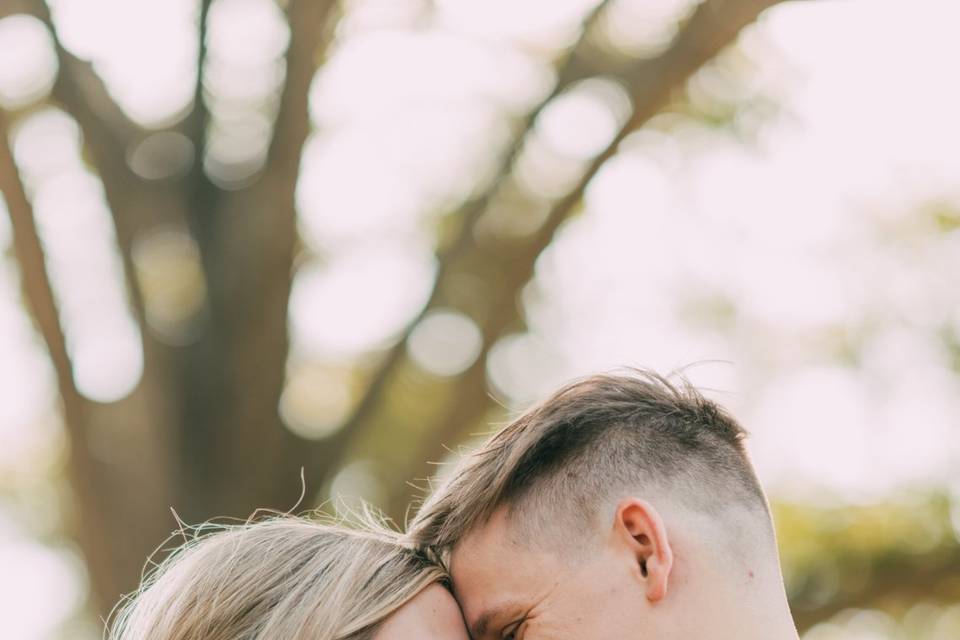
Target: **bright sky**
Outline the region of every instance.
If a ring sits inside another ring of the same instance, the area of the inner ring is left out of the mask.
[[[717,84],[716,68],[697,77],[693,97],[728,92],[775,109],[745,114],[746,137],[683,122],[664,135],[665,122],[634,137],[591,183],[584,213],[566,225],[539,263],[524,297],[530,332],[500,341],[490,359],[491,382],[504,401],[523,404],[570,376],[630,363],[664,370],[700,362],[687,373],[733,409],[753,434],[750,446],[764,481],[784,496],[826,488],[852,498],[870,497],[909,483],[960,482],[960,383],[941,335],[960,335],[960,230],[940,231],[930,208],[941,202],[959,208],[960,86],[953,80],[960,55],[958,4],[939,1],[847,0],[789,4],[774,8],[742,40],[749,71],[732,85]],[[295,348],[284,412],[292,426],[310,431],[310,397],[323,404],[313,427],[323,430],[342,415],[346,397],[322,363],[349,361],[389,342],[424,303],[436,267],[431,245],[437,210],[469,193],[491,171],[491,151],[510,140],[509,118],[532,106],[550,87],[549,55],[569,42],[590,0],[496,1],[444,0],[425,27],[421,2],[351,2],[334,54],[312,87],[311,114],[318,129],[306,147],[298,196],[301,235],[324,259],[306,264],[296,278],[290,309]],[[46,109],[24,121],[14,134],[14,148],[35,202],[82,392],[100,401],[121,398],[137,383],[142,365],[138,331],[129,316],[102,187],[80,162],[77,131],[68,116]],[[93,60],[128,115],[152,127],[174,121],[189,103],[195,64],[194,1],[58,0],[52,4],[64,42],[74,53]],[[281,58],[289,33],[269,0],[218,0],[213,15],[207,80],[215,122],[207,170],[229,188],[255,175],[272,123],[253,107],[282,82]],[[6,486],[43,486],[42,474],[54,468],[58,447],[52,374],[20,305],[15,267],[9,258],[0,268],[0,477]],[[539,190],[557,189],[560,166],[536,155],[540,148],[572,158],[587,157],[608,139],[623,114],[623,99],[610,85],[584,85],[543,114],[521,178]],[[33,566],[36,585],[0,593],[23,640],[54,637],[51,609],[31,607],[57,589],[56,609],[64,615],[76,604],[73,556],[31,542],[13,509],[0,508],[0,556]],[[55,69],[46,34],[27,18],[0,21],[0,48],[18,53],[0,58],[0,105],[28,104],[47,89]],[[416,329],[409,349],[427,370],[453,376],[477,357],[476,327],[462,314],[441,310]],[[609,32],[622,48],[655,52],[689,2],[624,0]],[[10,243],[5,217],[0,215],[0,250]],[[189,243],[166,243],[181,258],[191,252]]]

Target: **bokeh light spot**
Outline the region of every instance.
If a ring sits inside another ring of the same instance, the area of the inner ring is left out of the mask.
[[[141,177],[148,180],[155,180],[174,179],[185,175],[190,168],[194,160],[194,145],[186,136],[178,132],[170,131],[165,131],[149,135],[134,146],[130,151],[128,158],[128,162],[132,170]]]
[[[444,309],[431,311],[414,329],[408,343],[409,352],[414,361],[425,370],[437,376],[455,376],[463,372],[474,363],[482,347],[482,334],[474,321],[460,312]]]
[[[38,100],[49,92],[56,78],[58,65],[49,31],[40,21],[30,16],[15,15],[0,20],[0,49],[3,53],[0,57],[0,107],[10,110],[15,110]]]
[[[606,79],[595,78],[579,82],[550,103],[539,116],[535,131],[553,150],[562,155],[582,159],[593,157],[602,151],[614,138],[620,127],[629,115],[631,107],[630,99],[621,85]]]
[[[68,552],[55,550],[13,533],[10,525],[3,521],[9,517],[0,513],[0,563],[6,575],[16,579],[0,581],[0,595],[6,611],[16,613],[5,617],[3,623],[4,636],[21,640],[43,640],[54,636],[61,621],[82,603],[83,595],[82,573],[78,570],[77,561]]]
[[[72,118],[59,109],[48,107],[34,112],[16,122],[11,132],[12,147],[18,167],[25,181],[30,184],[77,164],[80,153],[81,143],[80,129]]]
[[[44,109],[29,116],[18,124],[13,136],[14,155],[21,170],[27,192],[31,195],[37,228],[72,363],[77,389],[92,400],[111,402],[122,398],[135,388],[142,374],[143,358],[139,329],[131,313],[127,297],[126,280],[109,207],[100,178],[89,170],[80,154],[79,128],[69,115],[54,109]]]
[[[677,32],[680,22],[700,3],[696,0],[622,0],[612,3],[609,10],[602,16],[599,27],[606,44],[622,54],[633,57],[651,57],[660,53],[667,47]]]
[[[143,358],[139,332],[134,325],[120,322],[114,326],[100,326],[98,332],[80,336],[71,341],[70,355],[72,359],[74,375],[78,391],[88,398],[101,402],[114,402],[128,395],[135,388],[141,377],[143,370]]]
[[[348,380],[344,375],[316,363],[307,362],[289,365],[287,379],[280,403],[280,412],[286,426],[293,432],[302,437],[309,439],[318,439],[328,436],[338,428],[348,416],[352,405],[352,400]]]
[[[286,50],[289,40],[289,29],[285,19],[277,3],[269,0],[215,0],[210,9],[207,39],[210,50],[219,56],[238,62],[255,62],[265,59],[278,57]]]
[[[293,338],[296,344],[311,354],[341,357],[355,356],[383,347],[396,337],[406,324],[424,305],[430,292],[435,270],[435,260],[429,251],[414,244],[383,243],[371,242],[333,256],[329,264],[307,264],[295,276],[290,304],[290,313]]]
[[[349,464],[339,471],[332,481],[329,493],[334,500],[334,507],[340,516],[349,517],[357,514],[356,509],[361,508],[361,500],[371,504],[377,504],[382,502],[385,491],[375,472],[375,465],[369,460],[359,460]]]
[[[206,286],[198,249],[192,238],[185,230],[171,228],[152,231],[135,243],[132,254],[138,281],[143,296],[147,321],[154,332],[165,342],[176,345],[188,344],[199,337],[201,312],[206,298]]]

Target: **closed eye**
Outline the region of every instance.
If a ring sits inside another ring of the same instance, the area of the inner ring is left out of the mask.
[[[518,640],[520,637],[520,630],[525,620],[520,620],[514,623],[513,623],[505,628],[502,635],[502,640]]]

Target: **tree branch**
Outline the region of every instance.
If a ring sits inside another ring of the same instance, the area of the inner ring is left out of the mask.
[[[564,58],[557,73],[558,80],[549,95],[525,116],[519,135],[515,137],[503,154],[497,174],[487,188],[464,203],[458,213],[460,219],[456,236],[438,256],[439,267],[430,296],[423,309],[408,325],[401,337],[386,355],[368,385],[363,397],[351,415],[334,435],[315,444],[314,452],[307,464],[328,479],[352,442],[357,438],[378,406],[405,353],[406,344],[414,328],[440,300],[444,284],[450,276],[454,264],[470,250],[478,221],[513,171],[514,165],[537,118],[547,105],[576,82],[598,71],[588,62],[594,58],[586,54],[592,48],[588,38],[590,31],[611,1],[602,0],[585,18],[580,37]]]
[[[7,0],[0,5],[0,19],[15,15],[29,15],[34,17],[38,17],[38,11],[37,0]]]
[[[109,566],[106,528],[104,524],[104,506],[96,486],[96,469],[87,447],[87,439],[90,425],[88,404],[77,389],[55,298],[46,268],[44,254],[35,223],[33,212],[8,143],[9,133],[5,114],[0,110],[0,191],[4,195],[11,222],[16,257],[20,267],[21,286],[25,300],[48,351],[56,376],[61,403],[63,421],[71,449],[68,470],[79,503],[84,506],[78,525],[77,538],[91,566]],[[110,576],[94,572],[91,577],[94,583],[94,590],[100,597],[111,591]]]
[[[81,60],[66,50],[61,43],[46,3],[40,0],[19,1],[29,6],[29,12],[45,24],[51,33],[59,65],[59,71],[52,92],[53,97],[77,122],[83,134],[86,147],[89,151],[101,179],[112,216],[134,314],[143,329],[144,315],[142,294],[134,274],[131,253],[132,243],[143,222],[132,215],[139,195],[133,191],[139,180],[126,163],[127,148],[144,133],[141,127],[128,118],[109,94],[103,81],[90,63]]]
[[[490,406],[486,383],[486,358],[496,341],[517,318],[516,300],[523,285],[530,279],[537,256],[550,244],[557,230],[578,206],[589,183],[606,161],[614,155],[623,139],[659,112],[694,73],[735,39],[742,29],[753,22],[762,12],[780,0],[707,0],[698,7],[667,50],[659,56],[639,62],[623,79],[633,101],[633,114],[604,151],[593,160],[573,190],[554,204],[545,222],[527,244],[517,247],[504,244],[494,248],[474,246],[475,255],[469,262],[489,271],[483,281],[493,283],[487,295],[489,302],[481,327],[484,340],[480,356],[458,382],[451,409],[434,429],[425,430],[432,446],[415,445],[406,458],[410,464],[395,477],[405,479],[430,477],[430,462],[442,459],[447,452],[446,445],[461,441],[465,434],[474,428]],[[398,483],[392,484],[399,489],[392,495],[387,506],[390,513],[399,513],[410,493]]]
[[[191,110],[180,126],[186,136],[194,142],[197,153],[197,158],[202,158],[206,127],[209,115],[203,95],[203,77],[207,56],[207,45],[208,19],[212,0],[201,0],[198,15],[198,29],[197,33],[198,41],[197,74],[195,80],[193,102]]]
[[[209,113],[204,99],[203,77],[207,56],[207,42],[208,19],[212,0],[202,0],[199,7],[198,22],[198,48],[197,71],[192,108],[187,117],[180,123],[179,128],[192,143],[194,151],[194,160],[186,179],[185,191],[189,194],[188,222],[201,253],[206,256],[209,248],[215,240],[216,226],[216,217],[210,214],[215,211],[220,189],[210,181],[205,172],[203,164],[206,146],[206,131],[209,120]],[[204,269],[209,272],[208,264]]]
[[[277,409],[285,375],[288,348],[287,311],[297,238],[295,196],[303,146],[311,130],[308,105],[309,90],[326,45],[333,37],[331,16],[337,5],[334,0],[291,0],[286,8],[292,36],[286,56],[286,78],[263,176],[238,199],[239,192],[225,195],[223,206],[230,209],[230,223],[218,226],[217,243],[220,268],[231,272],[219,274],[221,295],[228,296],[222,309],[229,309],[225,374],[231,399],[223,425],[225,443],[219,455],[224,476],[241,473],[246,481],[261,482],[276,494],[262,498],[274,504],[278,496],[299,494],[299,477],[278,478],[277,470],[299,462],[301,442],[280,423]]]
[[[780,0],[706,0],[692,15],[667,51],[657,57],[640,61],[624,73],[622,80],[631,93],[634,103],[633,116],[607,148],[588,167],[577,186],[566,196],[555,202],[545,222],[527,244],[504,243],[495,247],[480,247],[473,242],[475,226],[500,187],[512,171],[512,163],[523,144],[523,136],[513,143],[500,175],[489,190],[470,206],[459,238],[442,258],[441,267],[430,301],[386,357],[354,415],[336,435],[317,443],[312,465],[329,478],[350,447],[380,423],[374,416],[405,354],[407,340],[415,324],[437,305],[440,291],[445,289],[455,261],[485,272],[484,282],[491,283],[482,317],[483,349],[476,362],[458,381],[450,414],[433,429],[422,429],[436,445],[425,458],[419,444],[405,457],[421,475],[415,476],[402,472],[392,477],[403,479],[431,475],[424,461],[443,457],[445,443],[459,440],[465,429],[470,429],[489,407],[485,379],[485,358],[498,337],[518,317],[515,302],[519,290],[531,275],[536,256],[550,243],[556,230],[580,202],[586,186],[599,169],[615,152],[622,139],[657,113],[692,74],[734,39],[743,27],[751,23],[764,10]],[[588,46],[583,39],[573,50],[559,76],[571,82],[588,74],[568,69],[574,65],[584,65],[578,50]],[[391,496],[387,510],[397,515],[402,504],[399,496]],[[547,100],[528,119],[528,128],[545,104]],[[590,18],[595,19],[603,8],[602,3]],[[557,86],[551,98],[566,88]]]
[[[15,252],[21,269],[21,279],[25,298],[45,343],[56,373],[58,384],[63,400],[66,426],[73,442],[82,443],[85,436],[83,401],[76,387],[55,297],[46,269],[42,246],[34,220],[32,207],[28,199],[8,144],[9,127],[4,114],[0,111],[0,190],[5,196],[13,231]]]

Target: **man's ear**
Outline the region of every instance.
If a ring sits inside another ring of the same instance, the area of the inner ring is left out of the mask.
[[[666,595],[669,577],[673,564],[673,554],[665,525],[660,515],[652,505],[646,501],[638,498],[626,498],[619,503],[615,513],[614,534],[619,543],[625,545],[636,563],[638,577],[644,582],[647,599],[651,602],[659,601]]]

